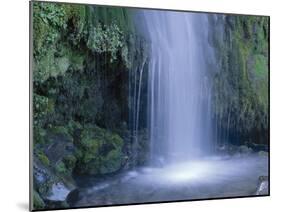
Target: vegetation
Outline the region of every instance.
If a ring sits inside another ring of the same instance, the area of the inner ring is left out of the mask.
[[[137,31],[132,21],[133,15],[131,10],[111,7],[77,5],[60,3],[32,2],[33,22],[33,131],[34,149],[34,183],[33,202],[34,209],[52,208],[61,207],[67,207],[66,202],[51,202],[48,198],[52,191],[52,186],[59,182],[63,183],[67,188],[72,189],[76,186],[74,176],[91,175],[98,177],[115,173],[133,165],[144,165],[147,161],[149,149],[146,115],[140,116],[139,131],[130,135],[130,114],[132,110],[132,97],[129,93],[130,80],[135,80],[138,73],[139,66],[145,66],[149,44]],[[230,130],[231,135],[237,134],[243,138],[243,142],[253,142],[266,143],[268,120],[268,21],[266,17],[226,16],[226,18],[211,19],[215,31],[211,41],[216,51],[216,56],[219,64],[209,76],[213,83],[213,117],[219,129]],[[141,113],[146,114],[147,101],[141,101],[147,97],[146,83],[148,75],[145,71],[143,75],[144,91],[140,103]],[[132,155],[132,141],[137,139],[133,136],[138,136],[139,141],[136,147],[139,156]],[[223,31],[218,29],[223,24]],[[135,87],[139,86],[136,82]]]
[[[212,42],[216,50],[216,55],[219,61],[219,65],[213,77],[214,87],[214,102],[213,106],[214,114],[214,118],[219,124],[218,128],[222,129],[222,131],[228,131],[230,138],[222,138],[225,139],[233,139],[233,142],[254,142],[267,144],[268,126],[268,62],[268,17],[240,16],[226,16],[225,21],[221,15],[213,25],[215,30],[217,30],[214,34],[222,36],[214,36]],[[223,30],[219,30],[218,25],[223,25]]]
[[[135,34],[135,30],[131,20],[133,15],[125,9],[58,3],[32,2],[33,20],[33,106],[34,118],[33,122],[34,158],[34,209],[58,207],[57,203],[51,203],[47,198],[52,192],[52,186],[61,181],[66,187],[71,188],[76,185],[73,179],[73,174],[101,175],[113,173],[121,169],[125,164],[124,158],[128,158],[130,139],[126,138],[128,129],[128,85],[127,80],[136,60],[141,60],[140,55],[137,59],[135,55],[143,50],[136,47],[142,39]],[[60,206],[67,205],[64,201]]]

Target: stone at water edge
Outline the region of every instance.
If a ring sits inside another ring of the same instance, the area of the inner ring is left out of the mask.
[[[50,201],[65,201],[68,195],[71,191],[71,190],[66,187],[62,182],[58,182],[53,184],[51,189],[51,193],[46,199]]]
[[[268,152],[264,151],[259,151],[258,154],[259,156],[264,157],[268,157]]]
[[[38,193],[39,192],[37,192],[33,190],[33,209],[43,209],[45,208],[45,204],[44,202]]]
[[[68,195],[66,199],[67,204],[72,207],[73,206],[74,206],[76,202],[78,202],[81,198],[80,191],[79,189],[75,189],[71,191]]]
[[[247,145],[243,145],[239,147],[239,149],[240,153],[245,154],[249,154],[253,152],[252,148],[245,146]]]
[[[269,185],[268,176],[260,176],[259,179],[258,187],[257,188],[256,195],[268,195]]]

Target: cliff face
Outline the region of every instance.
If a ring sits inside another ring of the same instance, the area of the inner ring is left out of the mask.
[[[143,39],[135,33],[136,31],[132,23],[133,17],[129,10],[117,8],[88,6],[69,4],[60,4],[33,2],[33,100],[34,118],[33,122],[34,160],[34,178],[35,200],[34,204],[37,208],[58,206],[50,202],[53,187],[55,183],[62,182],[70,191],[75,185],[72,174],[89,174],[100,175],[114,173],[126,165],[131,153],[131,141],[129,127],[129,117],[131,112],[129,90],[129,78],[135,75],[136,66],[142,61]],[[60,206],[65,206],[66,202],[62,202]],[[40,175],[44,176],[42,181]]]
[[[263,144],[267,145],[268,141],[268,121],[269,117],[268,108],[268,100],[269,72],[268,68],[269,56],[268,48],[269,38],[269,17],[246,16],[218,15],[215,17],[210,18],[212,35],[210,37],[210,41],[213,45],[216,51],[216,55],[217,63],[211,76],[213,83],[213,105],[215,130],[217,138],[223,140],[230,140],[234,143],[239,144],[248,143]]]

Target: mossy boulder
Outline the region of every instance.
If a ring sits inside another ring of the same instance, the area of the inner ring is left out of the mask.
[[[34,210],[43,209],[45,208],[45,204],[43,200],[38,193],[38,191],[37,193],[34,189],[33,192],[33,208]]]
[[[101,159],[100,173],[103,174],[111,173],[117,171],[119,169],[120,169],[122,162],[122,155],[121,151],[117,149],[114,149],[110,151],[103,157]]]
[[[79,173],[86,174],[96,175],[103,174],[107,174],[115,172],[121,168],[124,157],[122,150],[124,144],[122,139],[119,135],[98,127],[89,127],[84,129],[81,134],[81,138],[80,142],[75,145],[78,147],[77,159],[78,159],[76,168]]]

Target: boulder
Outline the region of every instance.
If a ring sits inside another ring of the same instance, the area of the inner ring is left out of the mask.
[[[259,151],[258,154],[259,156],[264,157],[268,157],[268,152],[264,151]]]
[[[40,209],[44,209],[45,207],[45,203],[38,193],[38,191],[37,193],[34,189],[33,192],[33,209],[37,210]]]
[[[43,198],[48,195],[49,192],[51,187],[54,182],[54,176],[53,176],[48,168],[43,166],[37,158],[34,158],[33,169],[33,185],[36,190],[40,195]]]
[[[245,145],[243,145],[239,147],[239,152],[242,154],[249,154],[253,152],[252,148],[249,147]]]
[[[269,185],[268,176],[260,176],[258,180],[258,185],[257,190],[255,194],[258,195],[268,195],[269,193],[268,194],[269,190]]]
[[[59,182],[52,184],[51,190],[49,195],[46,198],[47,200],[52,201],[65,201],[68,195],[68,194],[72,191],[63,184],[65,183]]]
[[[117,134],[98,127],[88,127],[83,130],[81,134],[81,139],[79,143],[75,143],[78,149],[77,158],[77,164],[76,169],[78,173],[83,174],[97,175],[102,174],[107,174],[115,172],[121,168],[123,161],[125,157],[122,151],[123,147],[123,139]]]
[[[75,189],[71,191],[68,195],[66,199],[67,204],[71,207],[75,205],[75,203],[79,201],[81,198],[80,191],[79,189]]]

